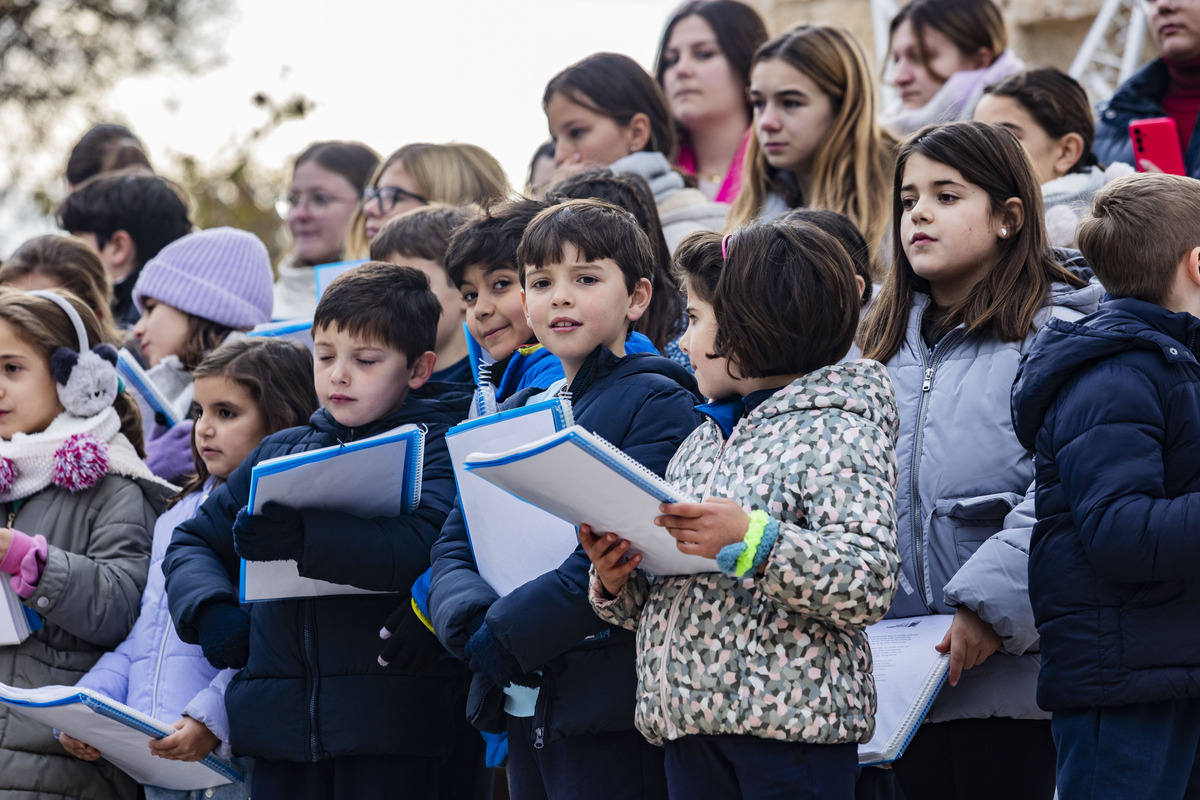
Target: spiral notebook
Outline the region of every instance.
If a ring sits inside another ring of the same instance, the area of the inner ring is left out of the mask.
[[[19,644],[29,637],[33,631],[41,628],[41,618],[34,610],[22,604],[21,599],[12,588],[7,575],[0,575],[0,646]]]
[[[463,464],[468,471],[536,506],[575,525],[588,524],[597,532],[614,532],[631,541],[631,552],[643,555],[642,568],[656,575],[693,574],[718,571],[715,560],[682,553],[665,529],[653,525],[661,503],[687,501],[673,487],[617,447],[579,426],[571,426],[553,435],[504,452],[477,452],[469,456]]]
[[[949,672],[949,655],[940,654],[934,649],[943,639],[953,619],[953,615],[932,615],[909,618],[885,619],[868,627],[867,634],[872,654],[877,700],[875,732],[871,740],[859,745],[859,763],[863,766],[875,766],[889,763],[900,758],[926,716]]]
[[[88,689],[71,686],[51,686],[29,689],[13,687],[0,683],[0,703],[7,705],[12,712],[61,731],[100,750],[102,756],[141,784],[180,791],[202,790],[243,780],[243,774],[229,762],[210,754],[198,762],[168,760],[151,755],[148,745],[151,740],[162,738],[176,732],[173,727]]]
[[[146,371],[126,349],[118,349],[117,370],[138,402],[147,430],[151,421],[161,416],[166,428],[172,427],[187,415],[188,409],[176,409]]]
[[[366,439],[265,460],[252,468],[248,507],[257,514],[266,502],[274,501],[291,508],[341,511],[363,518],[408,514],[420,504],[422,466],[424,458],[424,430],[416,425],[405,425]],[[240,592],[242,602],[349,594],[370,594],[374,591],[300,576],[295,560],[267,562],[242,562]]]
[[[573,421],[570,401],[557,398],[471,420],[449,430],[446,439],[454,467],[460,502],[478,572],[501,597],[532,579],[555,569],[575,550],[578,543],[574,525],[522,500],[466,469],[463,464],[469,455],[484,449],[505,449],[541,439],[571,425]]]

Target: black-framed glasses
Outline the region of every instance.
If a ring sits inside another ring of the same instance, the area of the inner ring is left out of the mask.
[[[378,200],[381,212],[385,214],[391,211],[401,199],[409,199],[426,206],[429,202],[427,198],[394,186],[385,186],[383,187],[369,187],[364,190],[362,200],[364,206],[374,200]]]

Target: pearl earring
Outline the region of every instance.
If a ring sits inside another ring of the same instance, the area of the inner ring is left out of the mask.
[[[1003,227],[999,231],[1001,238],[1005,238],[1007,235],[1007,229]]]

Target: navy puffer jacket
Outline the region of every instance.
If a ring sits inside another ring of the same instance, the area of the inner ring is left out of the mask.
[[[1053,319],[1035,340],[1012,390],[1014,423],[1022,443],[1036,452],[1037,512],[1029,562],[1030,596],[1041,640],[1042,663],[1037,698],[1043,709],[1056,710],[1162,701],[1200,695],[1200,625],[1195,624],[1200,602],[1200,368],[1193,350],[1200,341],[1200,319],[1127,297],[1105,303],[1098,312],[1078,322]]]
[[[429,552],[455,499],[455,483],[443,434],[466,416],[471,394],[465,391],[432,396],[436,388],[411,393],[401,409],[373,423],[353,429],[341,426],[322,408],[313,415],[308,425],[269,435],[222,486],[213,491],[196,516],[176,529],[164,562],[170,611],[183,641],[198,643],[200,626],[212,604],[238,604],[239,560],[233,548],[232,524],[248,500],[251,466],[262,460],[372,436],[407,423],[427,426],[421,502],[412,514],[392,518],[361,519],[341,512],[302,511],[306,533],[300,572],[305,576],[386,592],[381,594],[250,603],[251,635],[249,662],[231,682],[225,696],[234,753],[272,760],[309,762],[347,755],[403,754],[413,756],[440,756],[449,749],[452,727],[452,700],[460,671],[449,659],[418,675],[378,665],[379,629],[398,605],[408,603],[409,586],[430,565]]]
[[[429,605],[435,629],[444,646],[461,658],[468,639],[484,618],[496,638],[515,656],[524,672],[542,669],[542,681],[533,724],[535,737],[548,741],[586,733],[633,731],[636,690],[634,634],[599,620],[588,601],[589,560],[580,546],[557,570],[546,573],[498,599],[494,590],[478,575],[460,508],[454,509],[433,551],[434,560]],[[661,476],[678,447],[701,422],[694,378],[686,369],[663,357],[640,353],[619,358],[604,348],[597,348],[571,385],[574,422],[606,439]],[[468,716],[479,729],[499,732],[504,729],[503,691],[482,674],[475,674],[468,703]]]

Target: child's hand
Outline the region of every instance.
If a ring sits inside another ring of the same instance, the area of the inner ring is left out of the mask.
[[[655,519],[655,524],[665,528],[677,541],[677,549],[685,553],[714,559],[724,546],[742,541],[745,537],[750,523],[749,515],[735,502],[724,498],[709,498],[701,503],[684,503],[662,504],[659,508],[663,515]]]
[[[204,724],[190,717],[185,716],[172,725],[177,732],[158,740],[152,740],[149,744],[152,755],[166,759],[192,762],[201,760],[220,744],[220,739]]]
[[[590,560],[595,565],[597,574],[610,597],[616,597],[628,580],[630,574],[641,562],[642,558],[640,554],[636,554],[629,558],[625,558],[630,544],[628,540],[622,539],[613,533],[595,534],[587,524],[580,526],[578,533],[579,540]]]
[[[1002,640],[990,624],[983,620],[973,611],[965,607],[959,607],[943,640],[934,648],[941,653],[950,653],[950,665],[948,681],[951,686],[956,686],[963,670],[978,666],[999,649]]]
[[[235,550],[241,558],[252,561],[300,560],[304,547],[304,528],[300,513],[296,510],[275,502],[268,502],[263,505],[260,514],[251,514],[248,508],[242,508],[235,519],[233,530]]]
[[[59,733],[59,742],[65,750],[76,758],[87,761],[96,761],[101,755],[100,751],[93,747],[64,733]]]

